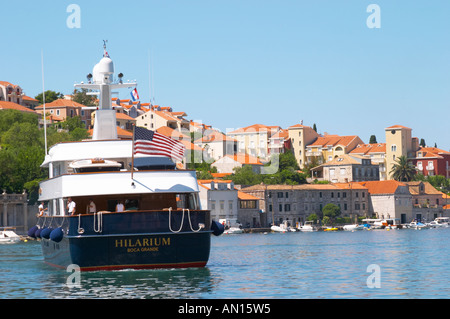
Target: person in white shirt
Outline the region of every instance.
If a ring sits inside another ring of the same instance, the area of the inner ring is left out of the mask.
[[[69,216],[70,215],[74,215],[76,211],[76,204],[72,199],[70,196],[68,199],[67,208]]]
[[[90,199],[90,201],[87,208],[88,208],[88,213],[96,213],[96,206],[94,202],[93,203],[93,199]]]
[[[124,210],[124,206],[122,201],[118,201],[120,202],[116,205],[116,212],[123,212]]]
[[[40,217],[44,215],[44,214],[47,210],[47,208],[44,208],[44,205],[42,201],[39,206],[39,213],[38,217]]]

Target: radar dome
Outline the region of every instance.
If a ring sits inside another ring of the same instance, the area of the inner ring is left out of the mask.
[[[93,79],[95,83],[99,83],[110,82],[112,78],[112,74],[114,73],[114,65],[112,60],[108,57],[104,57],[94,66],[93,71]]]

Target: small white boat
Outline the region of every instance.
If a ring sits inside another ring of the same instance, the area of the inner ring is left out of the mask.
[[[352,225],[345,225],[343,226],[343,230],[347,231],[351,231],[362,230],[364,229],[364,225],[354,224]]]
[[[418,230],[425,229],[429,228],[429,226],[420,222],[414,221],[413,221],[409,224],[409,228]]]
[[[311,232],[319,230],[313,225],[313,221],[306,221],[304,224],[297,227],[299,231],[306,232]]]
[[[288,226],[288,224],[286,220],[279,225],[275,225],[271,226],[271,230],[275,232],[280,232],[284,233],[287,232],[291,232],[296,231],[295,228]]]
[[[224,234],[240,234],[244,232],[243,229],[242,229],[238,227],[231,227],[227,229],[224,232]]]
[[[449,227],[450,222],[449,224],[450,218],[448,217],[437,217],[435,220],[427,224],[429,226],[433,228],[436,228]]]
[[[0,244],[3,244],[16,243],[20,241],[20,236],[17,235],[13,230],[13,228],[3,227],[5,228],[0,229]]]

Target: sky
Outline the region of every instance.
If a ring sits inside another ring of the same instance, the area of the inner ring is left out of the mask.
[[[26,0],[15,3],[10,12],[2,12],[0,22],[4,35],[0,52],[0,80],[20,85],[27,95],[34,97],[44,89],[70,94],[74,84],[83,81],[103,55],[103,40],[108,40],[107,49],[114,62],[116,74],[122,71],[125,80],[136,81],[141,102],[149,102],[186,112],[188,119],[210,125],[224,132],[255,124],[276,125],[286,128],[299,122],[312,127],[315,123],[320,134],[357,135],[367,144],[371,135],[376,135],[378,142],[385,142],[385,128],[394,125],[412,127],[412,135],[426,141],[427,145],[450,151],[450,1],[400,0],[320,0],[300,1],[207,0],[85,1]],[[129,99],[131,90],[121,90],[118,98]],[[69,10],[71,4],[77,5],[80,12]],[[370,4],[377,4],[378,10],[367,10]]]

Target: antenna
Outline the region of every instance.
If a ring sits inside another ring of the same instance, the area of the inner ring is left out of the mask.
[[[46,117],[45,98],[44,79],[44,66],[43,49],[41,49],[41,58],[42,76],[42,83],[43,101],[43,106],[44,124],[44,133],[45,151],[45,155],[48,155],[47,146],[47,128]]]

